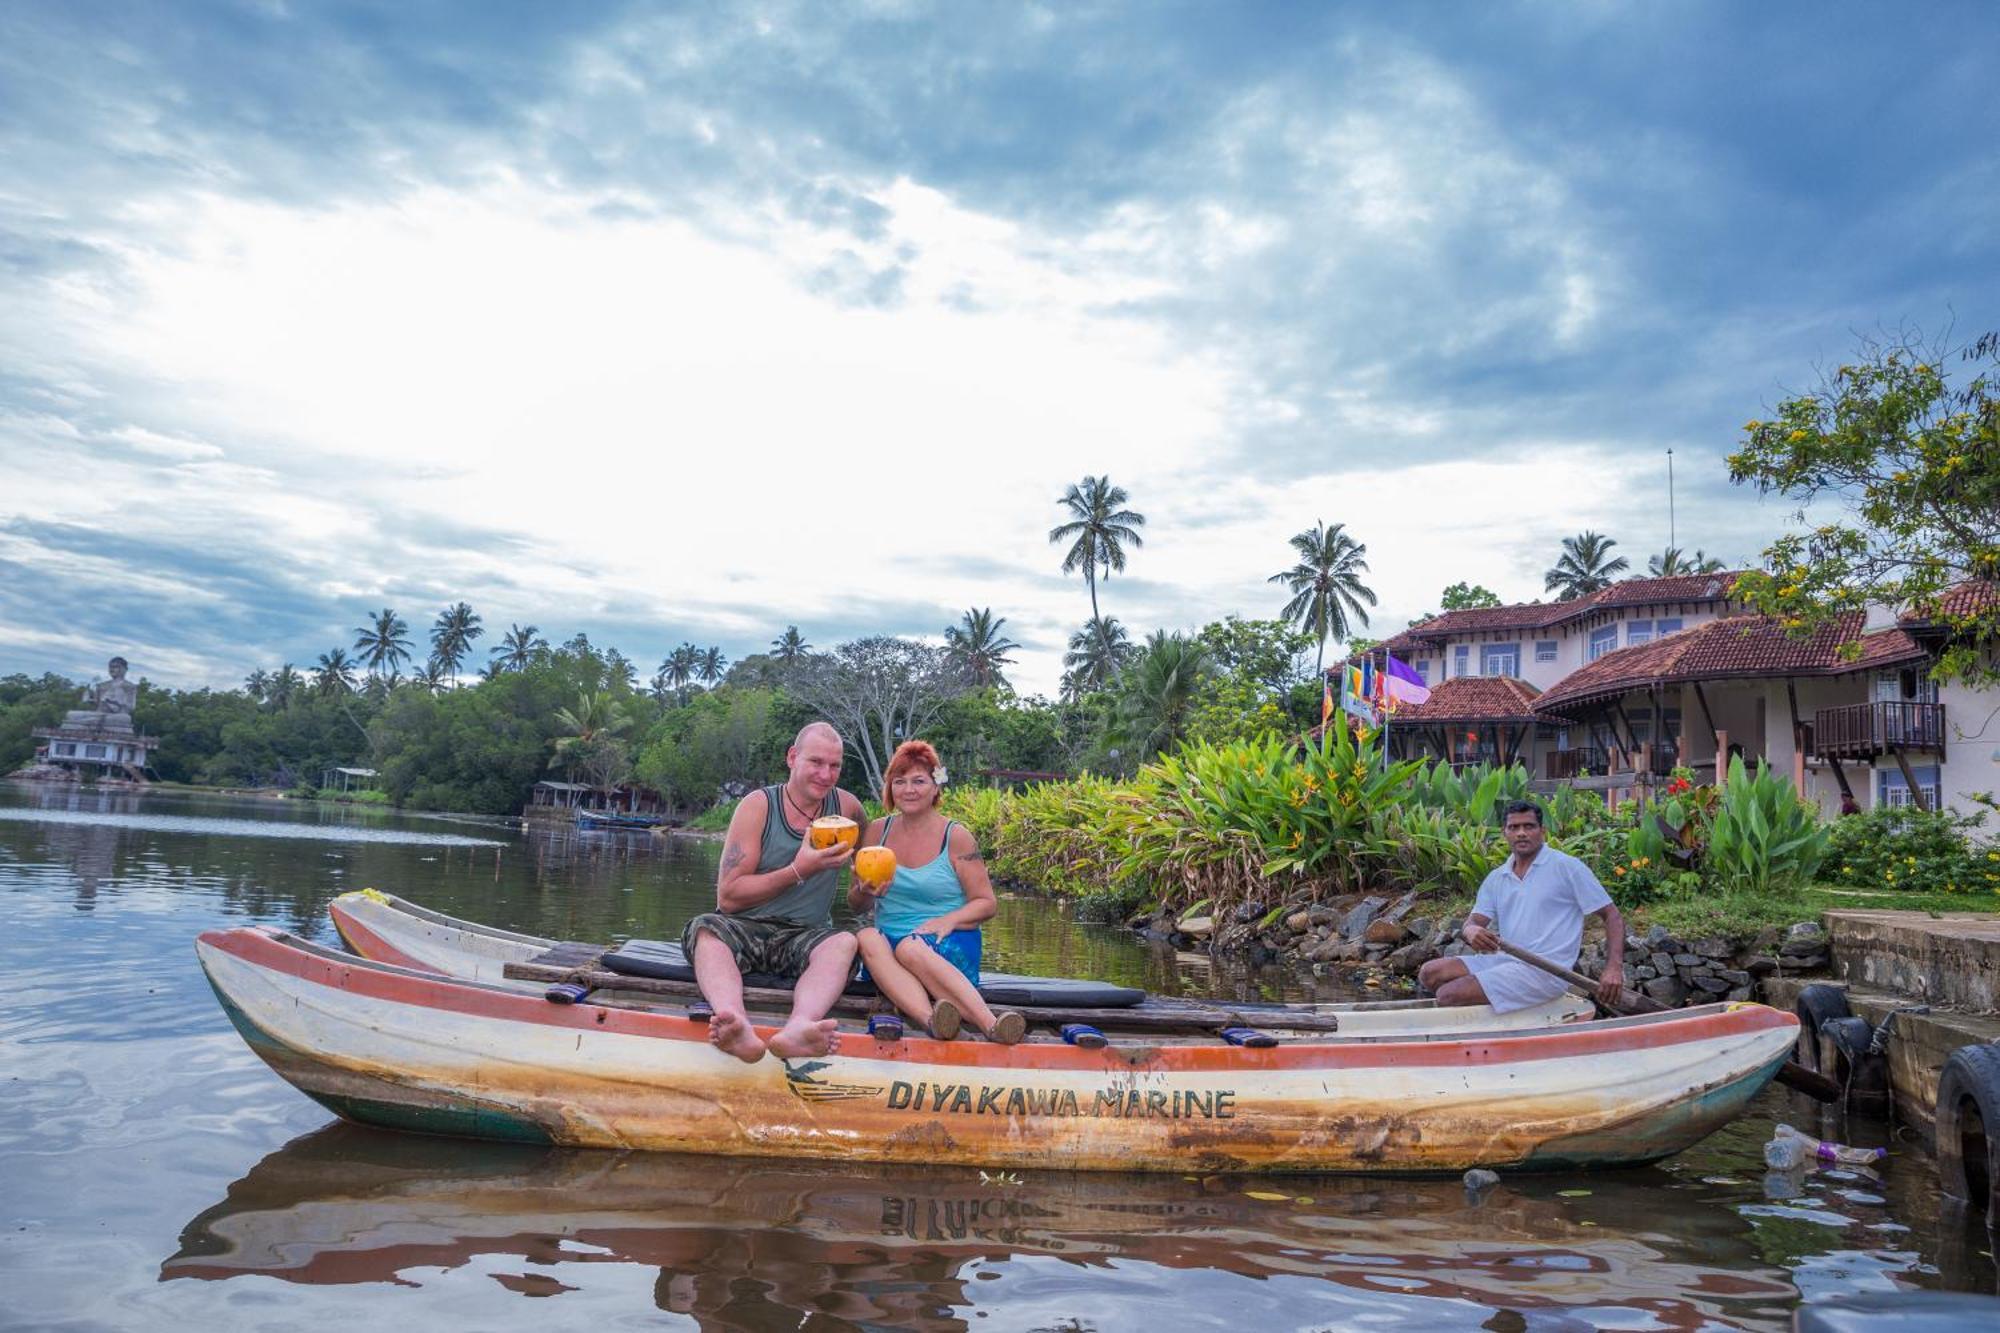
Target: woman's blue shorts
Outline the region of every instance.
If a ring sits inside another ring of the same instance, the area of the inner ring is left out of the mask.
[[[983,932],[977,928],[965,928],[953,932],[941,940],[935,934],[925,933],[918,936],[930,945],[941,957],[964,975],[976,986],[979,980]],[[907,936],[884,933],[892,951]],[[868,979],[865,964],[861,971],[861,979]]]

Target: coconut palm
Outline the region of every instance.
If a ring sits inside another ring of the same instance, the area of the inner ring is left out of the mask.
[[[1014,664],[1009,654],[1022,646],[1001,633],[1006,617],[993,618],[990,608],[971,608],[965,612],[960,623],[946,628],[944,634],[948,658],[971,684],[979,688],[1007,684],[1000,668]]]
[[[1609,552],[1617,544],[1614,540],[1593,531],[1585,532],[1562,540],[1563,555],[1545,574],[1545,591],[1556,591],[1561,602],[1590,594],[1609,586],[1617,575],[1628,569],[1630,563],[1624,556],[1612,557]]]
[[[480,617],[462,600],[441,612],[430,630],[434,658],[444,665],[454,685],[460,666],[470,651],[473,641],[484,634]]]
[[[371,616],[371,624],[355,629],[357,637],[353,649],[372,675],[392,674],[401,663],[409,661],[411,657],[407,623],[393,609],[385,608]]]
[[[271,688],[272,674],[261,668],[252,671],[245,679],[243,688],[245,692],[253,701],[264,702]]]
[[[1285,584],[1294,594],[1281,611],[1281,620],[1295,622],[1318,639],[1315,675],[1323,671],[1325,647],[1329,637],[1346,641],[1355,627],[1366,627],[1370,621],[1362,604],[1377,605],[1377,595],[1360,581],[1359,575],[1368,571],[1365,544],[1356,543],[1344,531],[1344,525],[1321,522],[1289,539],[1300,559],[1292,568],[1269,577],[1268,582]]]
[[[292,663],[284,663],[272,677],[266,692],[266,701],[282,709],[303,691],[304,681]]]
[[[489,654],[500,670],[520,672],[549,651],[549,642],[539,636],[538,626],[532,625],[522,626],[514,622]]]
[[[664,666],[649,681],[649,692],[654,700],[663,705],[667,704],[674,696],[672,687]]]
[[[1698,547],[1690,557],[1679,547],[1667,547],[1664,552],[1649,558],[1648,569],[1650,575],[1658,577],[1712,573],[1720,571],[1724,563],[1718,558],[1708,556]]]
[[[1115,617],[1094,618],[1071,637],[1064,659],[1066,693],[1073,698],[1108,687],[1137,649],[1129,640],[1126,630]]]
[[[1068,510],[1072,520],[1049,530],[1049,543],[1071,542],[1060,569],[1066,575],[1081,568],[1089,586],[1093,619],[1100,617],[1096,589],[1098,575],[1126,569],[1125,542],[1135,547],[1144,545],[1138,530],[1146,521],[1143,515],[1121,507],[1130,499],[1125,489],[1112,485],[1106,477],[1086,475],[1081,483],[1071,485],[1058,502]]]
[[[446,664],[436,656],[432,656],[420,667],[413,668],[410,678],[410,684],[433,694],[441,692],[447,685],[451,678]]]
[[[688,685],[695,680],[700,669],[703,651],[690,642],[684,642],[670,652],[660,665],[656,679],[662,679],[673,690],[678,701],[685,705]]]
[[[606,649],[603,655],[604,678],[606,684],[622,684],[627,691],[633,689],[637,681],[637,666],[614,647]]]
[[[727,661],[719,646],[711,646],[698,652],[693,668],[693,673],[703,684],[711,686],[721,680],[726,671]]]
[[[772,640],[770,656],[778,663],[789,666],[803,658],[811,649],[811,645],[805,641],[796,625],[788,625],[784,632]]]
[[[1207,650],[1198,640],[1157,630],[1120,674],[1115,720],[1117,731],[1143,759],[1180,744],[1192,719],[1195,698],[1210,666]]]
[[[573,778],[581,770],[593,786],[606,789],[614,784],[628,757],[617,738],[631,726],[632,719],[610,692],[586,691],[578,695],[574,708],[558,708],[553,719],[563,733],[555,742],[555,758]]]
[[[337,646],[320,655],[313,671],[313,682],[316,692],[323,696],[331,696],[353,692],[354,686],[353,665],[343,648]]]

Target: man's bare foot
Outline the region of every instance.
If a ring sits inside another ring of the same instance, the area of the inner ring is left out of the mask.
[[[767,1048],[745,1016],[733,1013],[717,1013],[709,1023],[709,1039],[717,1048],[747,1063],[754,1063],[762,1058]]]
[[[773,1054],[786,1058],[827,1055],[834,1053],[838,1043],[838,1023],[831,1018],[815,1021],[791,1021],[768,1041],[768,1048]]]

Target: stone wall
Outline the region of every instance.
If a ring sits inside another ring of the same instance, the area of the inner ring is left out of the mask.
[[[1410,979],[1430,959],[1471,952],[1459,935],[1463,917],[1427,915],[1418,894],[1367,895],[1316,903],[1245,902],[1224,915],[1178,919],[1164,912],[1132,923],[1144,934],[1189,949],[1260,964],[1291,963],[1321,973],[1344,969]],[[1754,999],[1764,977],[1824,970],[1829,961],[1828,937],[1816,922],[1800,922],[1783,931],[1771,927],[1748,940],[1713,937],[1683,940],[1659,925],[1626,938],[1626,985],[1668,1006]],[[1588,930],[1577,970],[1596,976],[1605,958],[1602,931]]]

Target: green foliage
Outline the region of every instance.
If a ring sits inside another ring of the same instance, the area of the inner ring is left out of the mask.
[[[1189,735],[1201,690],[1213,668],[1207,650],[1199,640],[1159,630],[1148,639],[1145,648],[1120,674],[1114,728],[1115,735],[1139,757],[1149,757],[1173,748]]]
[[[1504,605],[1499,596],[1483,586],[1462,581],[1444,588],[1440,598],[1441,610],[1445,612],[1468,609],[1492,608]]]
[[[33,728],[59,724],[65,711],[79,706],[80,686],[51,672],[35,679],[18,673],[0,679],[0,776],[26,764],[33,758],[36,743]]]
[[[2000,845],[1980,838],[1987,810],[1964,816],[1949,809],[1880,808],[1839,819],[1833,825],[1825,877],[1836,885],[1912,894],[2000,894]]]
[[[1753,772],[1747,772],[1740,755],[1730,761],[1727,786],[1717,801],[1709,831],[1705,866],[1710,876],[1733,888],[1759,893],[1811,883],[1826,855],[1831,833],[1819,822],[1817,808],[1802,799],[1792,784],[1760,761]]]
[[[2000,638],[2000,598],[1948,612],[1939,605],[1940,594],[1962,580],[2000,580],[2000,381],[2000,334],[1988,334],[1956,354],[1969,379],[1955,385],[1947,369],[1953,349],[1920,346],[1915,339],[1863,344],[1861,360],[1837,369],[1818,390],[1782,401],[1773,419],[1746,422],[1743,447],[1728,458],[1732,480],[1797,501],[1803,514],[1819,500],[1843,506],[1845,517],[1811,513],[1805,530],[1784,535],[1765,551],[1766,571],[1744,575],[1735,593],[1802,636],[1876,602],[1912,607],[1953,634],[1934,672],[1937,679],[1990,683],[2000,678],[2000,665],[1977,646]]]

